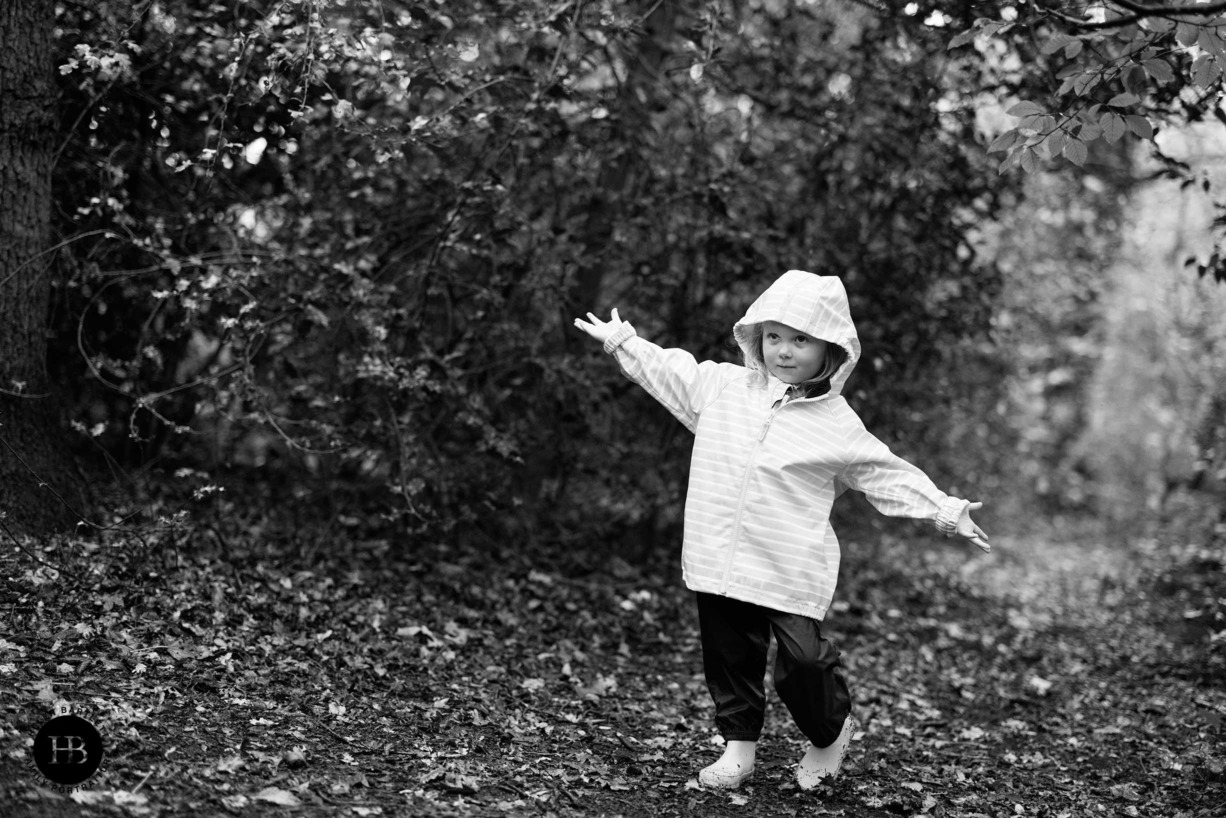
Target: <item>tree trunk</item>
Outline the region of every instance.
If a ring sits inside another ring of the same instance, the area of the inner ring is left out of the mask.
[[[61,432],[59,413],[46,370],[48,306],[50,295],[51,175],[56,132],[52,50],[53,0],[3,0],[0,4],[0,512],[5,530],[33,534],[45,532],[72,519],[68,509],[56,495],[67,497],[75,472]]]

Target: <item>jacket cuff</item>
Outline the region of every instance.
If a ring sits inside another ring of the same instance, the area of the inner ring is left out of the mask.
[[[623,322],[622,326],[611,336],[603,343],[603,351],[608,354],[612,354],[620,345],[630,338],[636,336],[636,332],[631,324]]]
[[[948,538],[957,532],[957,524],[964,510],[970,505],[970,501],[954,497],[949,497],[940,506],[935,522],[937,529]]]

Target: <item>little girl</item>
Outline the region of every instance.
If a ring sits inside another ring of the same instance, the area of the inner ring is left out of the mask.
[[[968,514],[983,505],[945,495],[922,471],[898,457],[868,431],[840,393],[861,354],[844,287],[839,278],[792,270],[777,279],[752,305],[732,330],[743,356],[743,365],[699,361],[682,350],[664,349],[641,338],[613,309],[608,323],[591,314],[574,324],[604,345],[627,377],[643,387],[695,434],[684,521],[683,572],[686,585],[697,594],[704,672],[716,709],[716,726],[726,743],[723,756],[698,774],[703,785],[735,789],[751,776],[765,709],[764,678],[771,632],[777,639],[774,686],[810,744],[797,769],[798,786],[807,791],[837,773],[856,726],[838,651],[821,633],[821,622],[830,605],[838,573],[841,549],[828,521],[833,501],[844,486],[859,489],[882,513],[930,520],[947,536],[958,534],[988,552],[988,538]]]

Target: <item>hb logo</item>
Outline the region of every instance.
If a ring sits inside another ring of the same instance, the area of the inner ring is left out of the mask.
[[[101,736],[95,727],[82,717],[65,713],[68,708],[62,708],[62,713],[45,723],[36,735],[32,755],[38,769],[50,782],[67,787],[74,787],[83,783],[95,774],[101,765],[103,754],[103,745]]]
[[[89,755],[83,736],[77,735],[62,736],[54,735],[48,735],[51,746],[51,758],[48,765],[83,763],[88,763]],[[68,758],[63,758],[64,754]]]

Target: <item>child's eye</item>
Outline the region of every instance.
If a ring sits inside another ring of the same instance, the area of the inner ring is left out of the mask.
[[[810,340],[805,336],[802,335],[795,338],[795,343],[800,344],[805,344]]]

